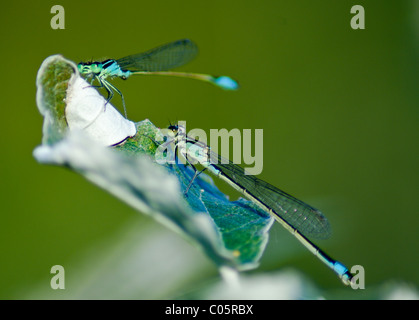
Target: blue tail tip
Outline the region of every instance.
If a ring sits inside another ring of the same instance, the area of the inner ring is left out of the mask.
[[[239,86],[238,82],[227,76],[220,76],[214,79],[214,83],[218,86],[226,90],[236,90],[240,87]]]
[[[334,271],[340,276],[344,275],[348,270],[343,264],[337,261],[336,261],[333,266]]]

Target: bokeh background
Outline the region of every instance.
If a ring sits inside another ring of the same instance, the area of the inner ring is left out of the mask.
[[[351,291],[351,298],[374,298],[376,290],[393,282],[419,286],[418,209],[419,5],[418,1],[336,1],[332,0],[310,1],[273,0],[249,1],[71,1],[9,1],[1,4],[0,23],[2,74],[1,80],[2,102],[1,149],[0,298],[7,299],[78,297],[91,298],[111,297],[112,286],[85,291],[86,283],[105,283],[117,272],[112,268],[103,268],[117,258],[123,264],[123,246],[116,245],[125,234],[138,235],[124,238],[130,246],[141,246],[145,253],[124,264],[135,265],[135,271],[129,275],[134,287],[121,294],[124,298],[157,298],[178,297],[218,278],[216,267],[190,244],[148,217],[137,212],[73,172],[62,168],[40,165],[33,159],[32,150],[41,143],[43,121],[35,104],[35,81],[38,68],[47,56],[59,53],[76,62],[122,57],[182,38],[194,39],[200,49],[199,57],[181,70],[233,76],[240,81],[241,89],[237,92],[226,92],[198,81],[158,77],[132,77],[127,81],[117,80],[113,82],[124,94],[130,119],[138,121],[148,118],[157,126],[166,127],[171,121],[186,120],[188,128],[264,129],[264,169],[260,177],[320,209],[326,214],[333,227],[333,237],[316,243],[332,256],[348,265],[363,265],[366,273],[366,291],[344,289],[337,278],[279,226],[272,227],[270,241],[259,268],[251,272],[265,274],[291,268],[303,274],[317,287],[330,292]],[[65,292],[52,290],[49,285],[51,267],[58,264],[65,267],[67,278]],[[356,4],[364,5],[366,15],[366,30],[352,30],[350,8]],[[57,3],[65,8],[65,30],[52,30],[50,8]],[[156,265],[174,265],[180,256],[183,264],[196,267],[186,275],[178,268],[159,269]],[[167,237],[179,244],[175,252],[162,250],[156,243]],[[155,289],[164,283],[177,283],[168,291]],[[158,291],[148,291],[149,295],[137,293],[147,286]]]

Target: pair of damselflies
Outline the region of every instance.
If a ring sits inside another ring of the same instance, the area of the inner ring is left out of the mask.
[[[300,242],[321,261],[337,274],[344,284],[350,284],[353,276],[343,264],[333,259],[307,238],[327,238],[330,234],[330,225],[326,217],[318,210],[266,182],[251,175],[246,175],[244,169],[213,152],[206,144],[188,137],[183,126],[170,126],[173,138],[171,142],[179,152],[193,168],[195,173],[186,189],[187,193],[196,178],[202,171],[206,170],[223,180],[272,216]],[[106,79],[117,77],[125,79],[132,75],[158,75],[182,77],[195,79],[207,82],[227,90],[234,90],[238,88],[237,82],[229,77],[225,76],[214,76],[203,74],[167,71],[185,64],[194,58],[197,54],[197,46],[191,41],[186,39],[173,42],[156,48],[146,52],[128,56],[120,59],[110,59],[100,62],[79,63],[78,68],[80,73],[93,80],[97,79],[99,86],[105,88],[108,94],[107,103],[111,100],[115,90],[121,97],[126,115],[125,103],[122,93]],[[192,163],[199,163],[205,168],[199,172]]]

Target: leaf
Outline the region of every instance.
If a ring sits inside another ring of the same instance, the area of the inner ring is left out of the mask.
[[[135,124],[121,116],[110,103],[106,104],[104,98],[79,77],[76,65],[60,56],[53,56],[46,59],[39,70],[37,81],[38,90],[37,97],[38,108],[44,117],[43,144],[34,150],[34,156],[41,163],[58,165],[68,167],[142,212],[150,215],[155,219],[181,234],[199,247],[220,267],[226,266],[241,270],[256,267],[268,240],[268,231],[273,222],[272,218],[249,201],[242,199],[232,202],[218,190],[210,177],[204,174],[200,174],[185,197],[183,193],[191,181],[192,169],[183,165],[159,165],[155,163],[157,142],[163,135],[148,119]],[[111,148],[103,146],[117,144]]]

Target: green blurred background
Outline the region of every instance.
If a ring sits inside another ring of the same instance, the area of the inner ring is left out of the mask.
[[[128,223],[138,224],[139,232],[155,227],[156,222],[132,209],[76,174],[62,168],[40,165],[33,159],[32,150],[41,143],[43,121],[35,104],[35,81],[38,68],[47,56],[59,53],[76,62],[94,59],[118,58],[182,38],[194,39],[200,49],[200,56],[181,70],[230,75],[240,81],[241,89],[237,92],[226,92],[198,81],[158,77],[133,77],[126,81],[117,80],[113,82],[124,94],[130,119],[138,121],[148,118],[157,126],[166,127],[170,121],[186,120],[189,128],[264,129],[264,169],[261,178],[321,209],[331,222],[334,232],[331,238],[316,243],[334,257],[348,265],[360,264],[365,267],[367,289],[358,296],[389,281],[400,281],[419,286],[418,224],[417,199],[418,195],[419,9],[419,1],[310,1],[275,0],[249,1],[74,1],[9,1],[1,4],[0,21],[2,76],[2,141],[1,192],[2,202],[0,282],[0,298],[24,298],[33,287],[49,285],[51,265],[61,264],[69,275],[88,248],[115,235]],[[336,277],[281,228],[274,226],[266,252],[256,273],[292,267],[302,272],[321,288],[333,290],[343,287]],[[364,5],[366,15],[366,30],[352,30],[350,8],[356,4]],[[57,3],[65,8],[65,30],[52,30],[50,8]],[[200,279],[216,277],[216,267],[209,262]],[[52,292],[51,297],[59,297],[59,292]],[[165,277],[177,277],[175,272]],[[113,277],[111,272],[102,277]]]

